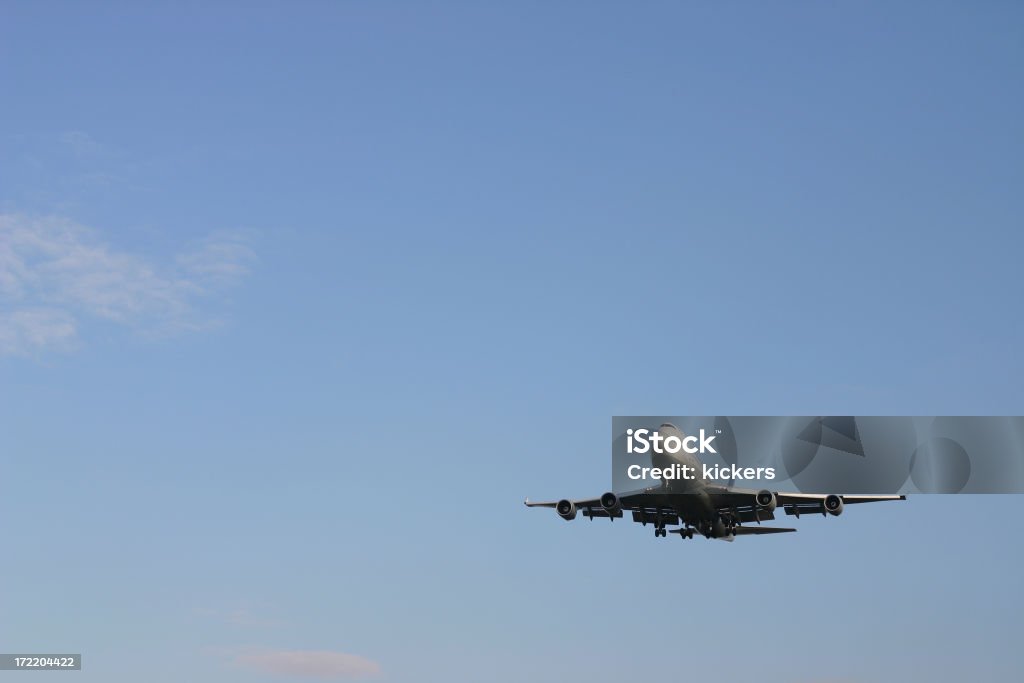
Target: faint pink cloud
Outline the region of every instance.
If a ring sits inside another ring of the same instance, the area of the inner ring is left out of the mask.
[[[280,627],[287,626],[287,622],[274,618],[270,618],[254,612],[245,606],[229,609],[193,608],[192,613],[198,616],[222,622],[233,626],[246,627]]]
[[[323,679],[356,679],[376,676],[380,674],[380,667],[376,662],[357,655],[332,651],[300,650],[262,650],[235,655],[233,662],[236,666],[274,675]]]

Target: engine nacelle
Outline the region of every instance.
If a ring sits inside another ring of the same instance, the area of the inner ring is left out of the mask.
[[[838,516],[842,513],[844,506],[842,499],[839,495],[831,494],[825,497],[823,501],[823,506],[825,511],[834,516]]]
[[[775,494],[768,490],[760,490],[755,496],[755,500],[758,510],[768,512],[774,511],[777,505],[777,500]]]
[[[601,496],[600,501],[603,509],[612,517],[619,516],[621,513],[621,503],[616,494],[612,492],[606,492]]]
[[[564,520],[569,521],[575,519],[577,512],[576,506],[573,502],[566,499],[563,499],[558,502],[556,506],[556,511]]]

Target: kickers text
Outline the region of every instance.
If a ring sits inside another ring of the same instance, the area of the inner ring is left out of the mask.
[[[699,476],[695,466],[676,464],[666,467],[647,467],[639,465],[632,465],[627,468],[627,476],[634,480],[647,479],[670,480],[692,480],[696,479],[725,481],[734,480],[774,480],[776,475],[774,467],[741,467],[737,465],[725,466],[702,464]]]

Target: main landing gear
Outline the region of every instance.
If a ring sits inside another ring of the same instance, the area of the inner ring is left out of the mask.
[[[681,539],[689,539],[693,538],[695,530],[691,527],[683,527],[685,528],[673,529],[672,528],[671,533],[678,534]],[[655,528],[655,537],[667,537],[668,530],[663,527]]]

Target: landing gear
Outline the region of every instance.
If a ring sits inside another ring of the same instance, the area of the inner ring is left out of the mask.
[[[656,527],[655,530],[655,536],[658,537],[666,537],[667,535],[667,530],[663,527]]]
[[[724,528],[724,536],[735,536],[739,523],[735,516],[723,514],[719,518]]]
[[[656,529],[655,535],[661,537],[667,537],[668,533],[678,534],[681,539],[692,539],[694,535],[695,529],[689,526],[685,527],[668,530],[664,528]]]

